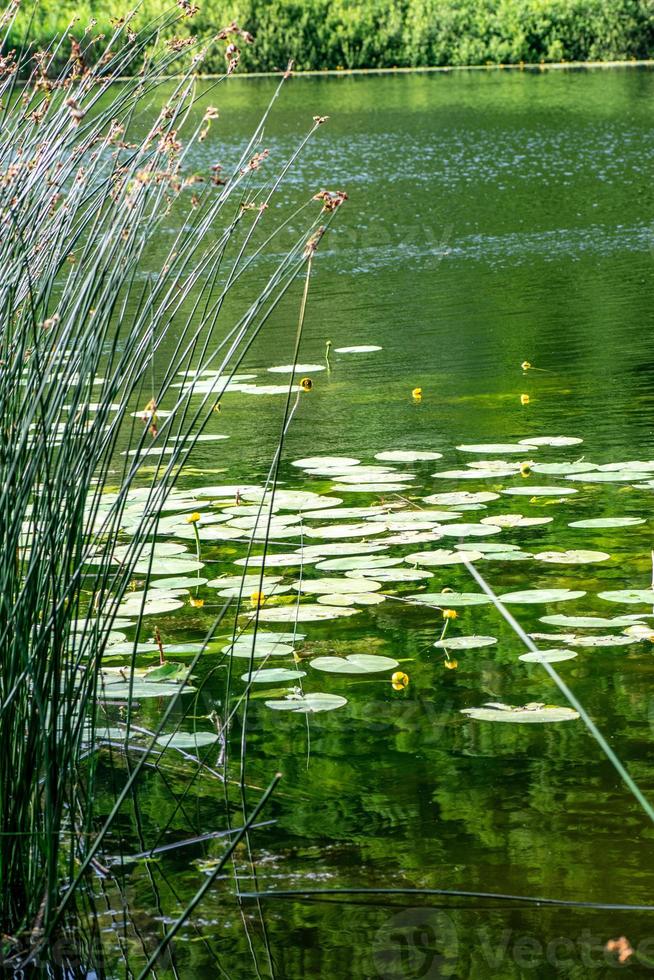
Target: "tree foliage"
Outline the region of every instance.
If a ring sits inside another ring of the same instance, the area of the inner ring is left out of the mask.
[[[203,33],[217,29],[235,19],[255,35],[257,43],[243,52],[242,67],[254,71],[284,68],[291,57],[299,69],[320,69],[527,63],[592,60],[624,60],[650,57],[654,49],[654,0],[364,0],[205,0],[196,16],[184,24],[188,33]],[[112,18],[120,11],[109,1],[54,4],[46,0],[34,11],[26,7],[16,22],[6,47],[20,47],[30,21],[29,34],[44,45],[77,18],[73,33],[78,34],[95,19],[94,32],[107,32]],[[170,7],[163,0],[145,0],[134,22],[146,21]],[[218,72],[223,68],[218,55],[204,67]]]

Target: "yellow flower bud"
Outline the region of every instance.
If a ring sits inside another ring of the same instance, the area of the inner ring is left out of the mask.
[[[391,678],[391,683],[394,690],[399,691],[407,687],[409,683],[409,676],[405,673],[401,671],[395,671]]]
[[[444,667],[451,670],[458,668],[458,661],[454,659],[444,660]]]
[[[448,620],[452,620],[458,618],[458,613],[453,609],[446,609],[448,608],[442,610],[442,618]]]
[[[306,377],[301,379],[300,384],[301,388],[305,391],[310,391],[313,387],[313,383],[311,378]]]
[[[521,394],[520,397],[520,404],[524,406],[530,403],[530,396],[527,394]]]
[[[262,606],[266,600],[266,595],[262,592],[255,592],[250,595],[250,600],[253,606]]]
[[[525,462],[520,464],[520,475],[525,478],[531,476],[531,468],[529,463]]]
[[[417,387],[412,390],[412,397],[416,400],[420,400],[422,397],[422,389],[421,387]]]
[[[200,521],[202,515],[198,512],[193,512],[186,518],[186,522],[190,524],[194,524]]]

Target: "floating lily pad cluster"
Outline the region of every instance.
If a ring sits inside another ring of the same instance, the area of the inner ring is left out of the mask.
[[[117,601],[118,619],[106,653],[123,656],[135,646],[124,631],[138,620],[190,614],[188,607],[202,608],[202,617],[226,602],[234,605],[236,629],[211,652],[240,662],[241,694],[265,684],[275,685],[275,697],[264,702],[269,709],[306,714],[335,710],[348,702],[334,675],[349,676],[348,695],[353,697],[352,681],[387,683],[400,660],[368,653],[311,655],[312,638],[297,630],[311,624],[329,636],[347,617],[377,617],[381,606],[386,624],[410,609],[457,610],[461,618],[439,639],[438,615],[433,620],[434,646],[443,656],[457,650],[465,657],[493,657],[499,639],[475,629],[475,608],[492,602],[475,584],[468,568],[488,566],[484,574],[507,607],[542,606],[541,622],[562,632],[532,634],[544,647],[515,653],[533,681],[538,665],[559,663],[600,650],[653,642],[654,632],[647,620],[654,606],[654,591],[647,580],[628,580],[611,551],[617,536],[646,534],[645,519],[629,513],[629,499],[619,487],[654,490],[654,460],[594,463],[582,454],[580,438],[536,436],[512,442],[409,448],[381,447],[369,457],[313,455],[289,461],[276,488],[233,482],[173,492],[154,526],[151,543],[135,564],[136,576],[151,575],[147,589],[138,586]],[[470,720],[525,723],[567,721],[577,717],[571,709],[538,703],[519,707],[496,703],[463,711]],[[170,692],[180,679],[155,680],[146,676],[107,682],[103,698],[145,697]],[[123,514],[124,545],[110,558],[113,562],[128,558],[131,531],[156,502],[145,492],[135,491]],[[320,364],[273,365],[272,374],[316,373]],[[201,394],[218,384],[215,376],[198,376],[181,381]],[[644,607],[633,615],[600,614],[611,603]],[[564,528],[575,547],[557,547],[557,530]],[[235,390],[243,390],[253,379],[245,375],[227,382]],[[564,616],[555,609],[562,602],[574,604],[574,613]],[[315,692],[328,678],[335,690]],[[570,581],[575,569],[584,569],[583,579]],[[157,649],[141,640],[140,653]],[[597,575],[605,576],[606,589],[596,586]],[[341,353],[365,352],[369,348],[350,348]]]

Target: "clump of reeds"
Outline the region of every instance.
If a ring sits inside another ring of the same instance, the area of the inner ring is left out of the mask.
[[[4,961],[33,961],[52,939],[70,910],[128,790],[134,786],[143,757],[127,771],[110,814],[99,823],[93,805],[99,667],[119,602],[159,518],[160,509],[221,391],[199,396],[171,386],[178,372],[211,367],[229,376],[311,256],[321,220],[314,204],[269,230],[268,205],[292,160],[285,160],[267,180],[259,171],[266,156],[260,144],[263,120],[234,167],[190,174],[186,168],[194,143],[206,139],[217,109],[197,110],[194,76],[206,55],[222,45],[226,76],[237,67],[240,46],[252,39],[234,23],[212,38],[156,43],[159,33],[195,12],[188,0],[178,0],[178,6],[137,35],[128,16],[116,20],[112,36],[98,40],[91,29],[55,40],[46,50],[6,51],[0,61],[0,751],[0,921]],[[126,506],[136,483],[148,487],[142,515],[119,561],[114,555]],[[146,132],[136,123],[142,108],[156,105],[157,85],[181,59],[188,59]],[[175,233],[154,268],[149,247],[173,212]],[[144,454],[154,437],[173,449],[143,475]],[[269,250],[265,283],[252,261]],[[16,9],[12,4],[1,25],[6,38]],[[287,238],[280,257],[276,236],[281,226]],[[225,299],[234,291],[229,322],[225,318]],[[152,367],[165,344],[165,367]],[[172,415],[156,419],[164,399]],[[134,408],[144,408],[143,419],[133,417]]]

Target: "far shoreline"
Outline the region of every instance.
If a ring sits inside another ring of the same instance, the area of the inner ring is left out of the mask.
[[[459,72],[519,72],[540,73],[549,71],[586,70],[626,68],[654,68],[654,59],[628,59],[630,60],[550,62],[525,63],[492,63],[481,65],[464,65],[444,66],[353,68],[291,70],[291,77],[342,77],[375,75],[444,74]],[[213,73],[198,73],[195,77],[200,80],[213,80],[221,78],[237,79],[268,78],[278,78],[286,72],[285,68],[274,71],[242,72],[229,75]],[[172,80],[183,76],[175,74],[163,76]],[[135,76],[122,76],[116,81],[127,81]]]

